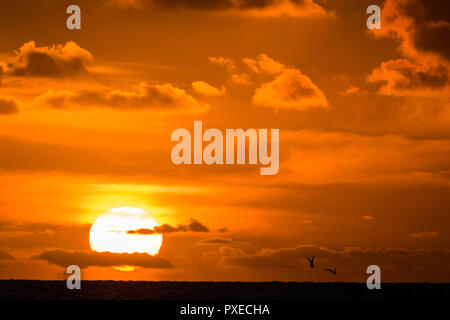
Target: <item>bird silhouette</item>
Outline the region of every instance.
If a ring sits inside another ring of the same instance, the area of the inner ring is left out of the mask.
[[[336,275],[336,267],[333,269],[325,269],[323,270],[331,273],[334,275]]]
[[[311,269],[312,268],[314,268],[314,257],[313,255],[311,259],[308,257],[305,258],[309,261]]]

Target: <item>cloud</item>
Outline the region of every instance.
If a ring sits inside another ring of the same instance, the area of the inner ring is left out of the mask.
[[[38,223],[30,223],[9,221],[0,222],[0,243],[9,248],[23,248],[50,247],[57,243],[60,248],[67,248],[79,250],[89,249],[89,244],[88,240],[89,236],[90,225],[61,225]]]
[[[289,110],[304,110],[312,108],[327,109],[329,105],[324,93],[315,85],[309,77],[303,74],[300,70],[293,67],[287,67],[282,63],[262,53],[258,55],[256,59],[246,57],[241,60],[251,74],[262,75],[271,75],[275,77],[272,81],[262,84],[256,89],[252,98],[252,102],[255,106],[272,108],[278,110],[282,109]],[[240,72],[238,65],[234,59],[223,57],[210,57],[208,61],[226,68],[230,74],[230,82],[234,84],[247,85],[251,84],[250,75],[246,72]]]
[[[33,104],[39,107],[48,107],[58,109],[62,109],[74,107],[98,106],[116,109],[149,109],[163,111],[177,111],[189,113],[201,112],[207,109],[208,105],[199,102],[183,90],[176,87],[168,83],[159,85],[151,85],[144,82],[142,82],[130,91],[105,89],[91,90],[84,90],[75,92],[65,91],[60,91],[56,92],[51,90],[34,99]]]
[[[283,142],[291,146],[291,151],[284,163],[284,167],[288,176],[295,177],[295,181],[301,183],[319,184],[338,183],[344,182],[349,183],[392,181],[442,181],[449,180],[440,172],[448,169],[449,165],[447,158],[450,154],[450,145],[448,139],[413,139],[391,135],[363,135],[351,133],[317,131],[313,130],[302,130],[294,132],[285,132]],[[416,172],[429,172],[432,174],[418,176]]]
[[[0,96],[0,115],[10,114],[14,114],[19,112],[20,106],[20,102],[17,100],[11,97],[5,96]]]
[[[252,72],[256,73],[260,73],[260,70],[258,61],[254,59],[250,58],[243,58],[242,61]]]
[[[45,251],[36,256],[31,257],[34,260],[43,260],[62,267],[66,267],[73,264],[85,268],[91,266],[107,267],[112,266],[126,266],[124,265],[148,268],[171,268],[174,266],[167,260],[157,255],[154,256],[143,253],[135,253],[131,254],[125,253],[96,252],[92,251],[75,251],[73,252],[57,249]]]
[[[232,74],[230,75],[230,79],[231,83],[239,85],[249,85],[251,84],[250,77],[247,73],[235,73],[237,74]]]
[[[201,243],[212,244],[229,244],[233,243],[233,240],[230,238],[209,238],[211,239],[206,239],[201,241]]]
[[[440,236],[440,235],[438,232],[434,231],[430,232],[425,232],[413,233],[407,236],[413,239],[421,239],[432,238],[436,238]]]
[[[144,0],[105,0],[106,4],[106,6],[112,7],[127,8],[140,8],[144,6]]]
[[[374,220],[374,217],[369,215],[364,215],[361,217],[365,220]]]
[[[232,72],[236,70],[236,62],[232,59],[219,56],[220,57],[208,57],[208,59],[212,64],[217,65],[221,67],[224,67],[227,71]]]
[[[167,153],[164,151],[160,151],[148,148],[144,150],[132,148],[125,152],[121,148],[116,149],[110,146],[106,146],[100,149],[94,146],[75,146],[67,144],[39,142],[21,139],[6,137],[0,135],[0,150],[8,150],[8,152],[0,152],[0,169],[6,171],[17,172],[17,170],[22,170],[28,172],[44,172],[48,171],[55,172],[75,173],[81,175],[103,175],[116,176],[116,178],[123,177],[149,176],[170,177],[174,176],[173,167],[172,163],[167,160]],[[80,158],[80,153],[84,156]],[[35,156],[39,153],[39,157]]]
[[[252,0],[247,0],[240,3],[253,3],[258,5],[253,6],[245,5],[238,8],[240,12],[236,12],[239,14],[246,15],[254,17],[263,18],[290,17],[291,18],[332,18],[335,16],[333,12],[329,12],[317,3],[312,0],[268,0],[264,1]],[[265,3],[267,5],[261,5],[261,3]]]
[[[449,76],[450,68],[444,64],[435,63],[430,61],[409,59],[398,59],[386,61],[381,63],[380,67],[374,69],[367,79],[370,82],[382,82],[383,84],[379,90],[379,94],[399,96],[429,96],[433,97],[437,94],[442,93],[449,96],[450,84]]]
[[[0,260],[10,260],[15,259],[14,257],[3,250],[0,249]]]
[[[192,82],[192,88],[198,93],[207,96],[220,96],[226,93],[226,89],[223,85],[220,89],[213,86],[203,81],[194,81],[196,82]]]
[[[189,223],[185,225],[179,225],[175,227],[167,224],[164,224],[160,226],[157,226],[152,229],[145,229],[145,228],[134,230],[130,230],[126,232],[129,234],[138,234],[147,235],[156,233],[161,234],[177,232],[189,232],[187,231],[196,232],[209,232],[209,229],[198,221],[191,218]]]
[[[379,67],[374,69],[367,79],[370,82],[379,82],[383,83],[378,93],[386,95],[405,96],[413,95],[418,96],[428,96],[432,97],[438,94],[449,96],[450,84],[449,74],[450,70],[450,48],[447,40],[450,35],[450,30],[447,26],[447,17],[442,13],[448,11],[448,3],[444,2],[421,1],[417,0],[405,0],[399,1],[387,0],[382,11],[382,29],[371,32],[377,37],[390,37],[399,41],[399,47],[402,58],[383,62]]]
[[[92,55],[73,41],[66,42],[64,45],[60,44],[58,45],[37,47],[34,41],[29,41],[23,45],[15,52],[15,56],[9,61],[3,63],[3,71],[5,75],[21,77],[49,77],[53,78],[66,77],[72,77],[88,73],[88,67],[93,61]]]
[[[447,40],[450,33],[448,26],[449,21],[447,13],[450,8],[450,5],[444,1],[414,0],[387,0],[382,10],[382,28],[374,31],[375,36],[380,37],[391,37],[398,40],[400,44],[400,49],[405,56],[416,56],[422,53],[431,53],[439,55],[446,59],[450,58],[449,45]]]
[[[243,58],[242,61],[249,69],[255,73],[259,73],[264,72],[270,74],[278,74],[282,72],[286,68],[285,65],[269,57],[265,54],[259,54],[257,59],[247,58]]]
[[[62,226],[50,224],[42,223],[29,223],[9,221],[0,222],[0,232],[32,232],[41,233],[54,232],[65,228]]]
[[[430,29],[439,29],[450,28],[450,22],[448,21],[440,20],[438,21],[431,21],[427,23],[427,27]]]
[[[360,88],[352,85],[353,86],[348,87],[345,91],[341,92],[342,95],[349,95],[356,94],[360,93]]]
[[[329,108],[329,104],[323,92],[313,83],[309,77],[303,74],[300,70],[293,67],[287,67],[282,63],[264,54],[259,54],[256,59],[246,57],[242,59],[242,63],[254,74],[262,74],[276,76],[272,81],[262,84],[256,89],[252,98],[252,103],[259,107],[264,107],[273,108],[277,110],[281,109],[290,110],[304,110],[312,108],[318,108],[325,109]],[[242,83],[249,84],[248,76],[245,72],[246,78]],[[231,81],[235,83],[240,82],[232,78]]]
[[[421,263],[425,266],[431,261],[438,262],[437,267],[450,261],[450,250],[438,248],[416,249],[410,249],[397,247],[375,248],[347,247],[340,249],[332,249],[321,246],[311,245],[301,245],[291,248],[269,249],[262,249],[255,253],[247,253],[240,249],[236,248],[223,247],[216,251],[207,254],[211,256],[217,255],[222,258],[221,262],[247,268],[267,269],[274,268],[302,268],[307,264],[306,257],[315,255],[317,268],[321,268],[339,263],[340,268],[349,270],[355,268],[360,271],[361,263],[366,268],[366,259],[377,262],[381,265],[396,264],[400,266],[410,267],[413,263],[427,260]]]
[[[293,248],[269,249],[263,249],[256,253],[252,254],[244,254],[241,252],[236,252],[232,250],[226,250],[221,252],[221,255],[225,257],[224,261],[227,263],[249,268],[283,268],[298,267],[305,261],[307,256],[314,256],[319,259],[324,258],[328,258],[338,255],[336,251],[328,249],[324,247],[312,245],[300,245]]]
[[[139,172],[147,171],[143,167],[135,168],[131,168],[122,157],[119,153],[101,151],[83,147],[77,147],[37,142],[0,136],[0,149],[9,151],[0,153],[0,167],[4,170],[49,171],[60,170],[85,174],[135,174]],[[149,154],[133,154],[135,159],[148,157]],[[79,154],[83,154],[83,159],[79,159]],[[35,158],[36,153],[41,156]],[[127,157],[131,157],[128,153]]]
[[[251,102],[256,106],[273,108],[277,110],[281,109],[290,110],[304,110],[312,108],[326,109],[330,107],[324,94],[306,75],[302,74],[300,70],[292,68],[286,68],[271,82],[262,84],[259,88],[256,89]]]
[[[221,0],[206,1],[200,0],[111,0],[107,0],[107,4],[122,7],[141,7],[145,4],[150,7],[162,9],[185,8],[204,11],[218,11],[233,15],[249,16],[262,18],[279,17],[284,16],[296,18],[323,18],[335,16],[332,13],[328,12],[321,6],[313,0]]]

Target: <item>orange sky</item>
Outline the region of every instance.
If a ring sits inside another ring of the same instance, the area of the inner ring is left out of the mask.
[[[277,0],[257,1],[143,0],[77,1],[82,13],[82,29],[69,31],[65,25],[67,1],[6,1],[0,2],[0,248],[0,278],[59,279],[64,269],[44,256],[56,249],[62,260],[71,252],[89,252],[89,227],[107,209],[125,206],[143,208],[161,224],[186,225],[193,218],[208,228],[206,232],[184,231],[165,234],[159,255],[171,263],[172,267],[139,267],[131,273],[92,264],[84,269],[87,279],[365,281],[367,265],[378,264],[381,268],[383,281],[450,281],[450,74],[448,5],[444,1],[412,0],[362,1],[358,0]],[[174,165],[171,161],[171,132],[179,127],[193,131],[193,120],[203,120],[203,128],[269,128],[280,128],[280,167],[277,175],[261,177],[258,165]],[[382,6],[382,30],[369,31],[366,27],[366,7],[372,3]],[[320,269],[337,265],[337,276],[310,270],[305,256],[315,255]]]

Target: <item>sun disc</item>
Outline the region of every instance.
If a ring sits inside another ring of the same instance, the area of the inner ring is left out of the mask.
[[[152,229],[160,224],[156,221],[152,216],[142,209],[130,207],[122,207],[109,210],[98,218],[91,227],[89,238],[91,249],[98,252],[127,253],[146,253],[153,255],[158,253],[162,243],[162,234],[152,234],[148,235],[134,234],[127,233],[127,231],[141,229]]]

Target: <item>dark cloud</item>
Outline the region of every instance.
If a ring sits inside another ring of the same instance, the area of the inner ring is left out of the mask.
[[[209,1],[201,0],[136,0],[132,1],[128,0],[114,0],[109,2],[119,6],[127,3],[131,6],[135,6],[150,5],[159,8],[174,8],[181,7],[199,10],[243,9],[262,9],[267,7],[276,5],[284,1],[280,0],[242,0],[238,1],[234,0],[207,0]],[[305,6],[315,2],[308,0],[286,0],[286,1],[298,6]]]
[[[247,13],[254,16],[267,17],[289,16],[292,17],[324,17],[333,16],[333,14],[328,13],[323,7],[313,0],[221,0],[129,0],[106,0],[107,6],[113,6],[121,8],[144,8],[169,9],[184,8],[202,11],[225,11],[227,10],[233,13]]]
[[[444,1],[407,0],[401,1],[387,0],[382,11],[382,29],[373,32],[377,36],[392,37],[399,40],[400,48],[403,58],[383,62],[380,67],[374,69],[367,79],[371,82],[380,82],[384,83],[379,92],[388,95],[407,96],[414,95],[434,97],[438,94],[448,95],[450,64],[450,44],[448,40],[450,36],[450,22],[447,17],[441,14],[449,11],[449,4]]]
[[[171,268],[174,266],[167,260],[157,255],[153,256],[145,253],[135,253],[131,254],[125,253],[96,252],[90,251],[80,251],[72,252],[56,249],[42,252],[42,253],[31,258],[34,260],[43,260],[62,267],[66,267],[70,265],[77,265],[83,268],[91,266],[109,267],[110,266],[122,266],[126,265],[147,268]]]
[[[243,9],[254,8],[263,8],[269,5],[274,4],[278,0],[244,0],[240,1],[226,0],[211,0],[207,1],[201,0],[151,0],[151,3],[159,7],[167,8],[180,7],[184,7],[196,9],[200,10],[221,9],[239,8]]]
[[[289,270],[299,270],[296,272],[314,272],[314,275],[326,268],[333,268],[337,265],[338,279],[359,279],[364,282],[367,267],[374,264],[381,267],[385,281],[417,281],[417,279],[428,279],[428,281],[449,281],[450,275],[441,271],[447,269],[450,262],[450,249],[442,248],[427,248],[413,249],[397,247],[373,248],[347,247],[340,249],[333,249],[312,245],[300,245],[293,248],[269,249],[262,249],[255,253],[249,253],[237,248],[223,247],[216,251],[208,253],[209,256],[219,256],[220,262],[246,268],[263,269],[273,269],[282,268],[289,272]],[[314,255],[316,268],[311,270],[305,257]]]
[[[36,98],[34,104],[41,107],[48,107],[58,109],[72,108],[73,107],[81,108],[89,106],[105,107],[117,109],[152,109],[168,111],[172,110],[182,112],[200,112],[205,110],[209,106],[200,103],[190,95],[183,90],[176,87],[168,83],[159,85],[152,85],[142,82],[130,91],[118,90],[106,90],[102,89],[94,90],[86,90],[75,92],[64,91],[58,92],[50,91]]]
[[[209,229],[205,226],[196,220],[194,219],[190,219],[190,223],[187,225],[188,229],[189,230],[195,232],[209,232]]]
[[[421,259],[423,264],[437,261],[441,264],[446,264],[450,262],[450,249],[440,248],[425,248],[413,249],[397,247],[377,248],[348,247],[341,250],[338,253],[341,259],[346,259],[351,258],[361,259],[365,258],[388,262],[392,263],[399,260],[405,262],[409,260],[419,262]]]
[[[152,229],[145,229],[145,228],[134,230],[130,230],[126,232],[129,234],[139,234],[144,235],[155,234],[160,234],[178,232],[189,232],[187,231],[196,232],[209,232],[209,229],[198,221],[194,219],[190,219],[189,223],[185,225],[179,225],[175,227],[165,224],[156,227]]]
[[[229,238],[209,238],[211,239],[206,239],[201,241],[202,243],[211,244],[231,244],[233,241],[233,239]]]
[[[275,250],[271,249],[264,249],[255,254],[242,254],[234,255],[234,251],[228,251],[225,255],[225,261],[229,263],[244,267],[253,268],[283,268],[298,267],[303,263],[307,256],[311,256],[313,255],[317,258],[330,258],[337,255],[337,252],[326,248],[313,245],[301,245],[294,248],[284,248]],[[228,256],[227,254],[232,254]]]
[[[0,96],[0,115],[3,114],[14,114],[19,112],[20,104],[18,101],[13,98],[10,97]],[[0,74],[0,81],[1,79],[1,72]]]
[[[10,260],[15,259],[14,257],[3,250],[0,249],[0,259]]]
[[[383,88],[383,93],[396,95],[398,94],[409,93],[413,90],[441,89],[450,83],[448,71],[443,65],[425,65],[405,59],[397,59],[383,62],[380,67],[374,70],[369,80],[374,82],[377,81],[383,81],[386,83]]]
[[[59,45],[38,47],[33,40],[26,43],[16,51],[12,60],[4,64],[4,73],[7,75],[22,77],[70,77],[88,73],[87,67],[93,60],[92,55],[86,50],[82,48],[74,42],[70,41],[63,45]]]
[[[414,43],[417,48],[424,51],[428,51],[439,54],[448,60],[450,60],[450,42],[447,40],[450,39],[450,27],[448,24],[450,21],[448,14],[450,11],[450,2],[446,1],[423,0],[419,1],[418,0],[412,1],[411,0],[406,2],[401,13],[414,20],[415,26]]]

